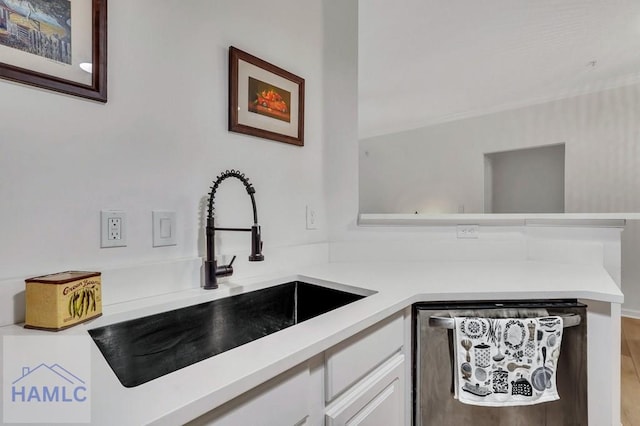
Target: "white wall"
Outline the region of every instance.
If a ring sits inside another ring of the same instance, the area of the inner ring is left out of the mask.
[[[485,183],[484,208],[486,213],[564,213],[564,198],[565,152],[563,144],[546,146],[526,149],[503,151],[485,155]],[[492,195],[486,194],[489,187]],[[492,169],[487,173],[488,168]]]
[[[621,273],[622,289],[625,296],[625,301],[622,312],[626,315],[638,318],[640,318],[640,264],[639,260],[640,246],[640,221],[635,220],[633,221],[628,221],[622,234],[622,257],[621,261],[622,265]]]
[[[327,233],[322,161],[324,149],[323,13],[321,1],[278,0],[269,2],[188,0],[108,0],[108,97],[106,105],[40,90],[0,80],[0,280],[71,269],[100,269],[203,255],[202,203],[211,181],[226,168],[242,169],[255,185],[260,224],[263,228],[266,262],[271,248],[326,241]],[[301,147],[227,132],[227,57],[230,44],[306,78],[305,147]],[[219,189],[216,206],[220,224],[228,226],[251,224],[250,200],[240,183],[227,182]],[[128,247],[99,249],[99,210],[122,209],[128,214]],[[176,210],[178,220],[178,246],[153,248],[151,242],[151,211],[155,209]],[[218,247],[223,253],[248,252],[249,235],[221,234]],[[312,204],[319,212],[319,230],[305,230],[305,204]]]
[[[358,77],[358,0],[323,0],[325,22],[330,23],[325,34],[324,46],[325,64],[325,125],[326,151],[324,156],[326,179],[327,209],[329,225],[329,239],[333,241],[345,238],[348,232],[355,230],[358,211],[358,103],[357,95]]]
[[[565,212],[640,212],[640,172],[640,94],[640,85],[634,85],[528,107],[475,117],[367,139],[360,141],[360,211],[371,213],[412,213],[417,210],[421,213],[457,213],[460,205],[465,205],[465,213],[483,213],[484,170],[483,153],[493,152],[552,144],[565,143]]]

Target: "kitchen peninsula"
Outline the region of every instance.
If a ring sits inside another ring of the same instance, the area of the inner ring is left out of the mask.
[[[297,280],[340,288],[362,288],[376,293],[354,303],[133,388],[123,388],[96,347],[92,347],[92,424],[173,424],[186,422],[208,412],[214,418],[220,413],[243,411],[243,403],[251,410],[251,402],[243,399],[252,389],[301,369],[303,374],[296,373],[293,379],[295,395],[287,393],[296,403],[298,420],[306,419],[307,424],[321,424],[330,407],[321,405],[323,383],[316,376],[323,363],[323,355],[391,317],[398,316],[405,335],[400,336],[404,360],[401,369],[406,376],[410,371],[410,306],[419,301],[481,300],[514,300],[576,298],[588,304],[589,346],[589,417],[592,424],[604,424],[619,415],[617,391],[620,305],[624,296],[602,266],[531,261],[515,262],[335,262],[300,268],[289,273],[277,272],[258,277],[232,279],[220,285],[220,289],[213,292],[195,288],[190,290],[107,306],[104,317],[55,335],[87,335],[87,329],[261,288],[292,280]],[[405,424],[409,424],[411,398],[409,390],[410,377],[404,377],[401,399]],[[17,325],[1,328],[3,335],[31,335],[35,332]],[[192,265],[197,268],[199,261],[193,260]]]

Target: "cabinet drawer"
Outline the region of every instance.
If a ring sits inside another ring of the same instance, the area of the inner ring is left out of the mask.
[[[405,424],[404,415],[405,368],[403,354],[397,354],[377,369],[373,373],[334,402],[327,410],[325,416],[325,425],[330,426],[401,425]]]
[[[404,322],[403,311],[392,316],[327,350],[325,354],[325,400],[329,402],[401,349],[404,342]]]
[[[310,396],[311,382],[309,369],[306,363],[304,363],[243,394],[221,406],[187,423],[188,426],[226,426],[249,425],[261,426],[282,425],[305,425],[310,413]]]

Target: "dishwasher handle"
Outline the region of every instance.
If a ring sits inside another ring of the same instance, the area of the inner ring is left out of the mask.
[[[431,316],[429,319],[429,327],[451,329],[452,331],[455,327],[455,322],[454,318],[449,317]],[[576,314],[570,314],[566,315],[559,315],[563,320],[563,328],[573,327],[578,325],[581,323],[581,319],[580,315]]]

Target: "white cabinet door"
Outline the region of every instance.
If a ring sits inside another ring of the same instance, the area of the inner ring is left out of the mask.
[[[396,355],[377,369],[363,381],[352,388],[328,407],[325,418],[327,426],[392,426],[405,424],[405,357],[401,353]]]

